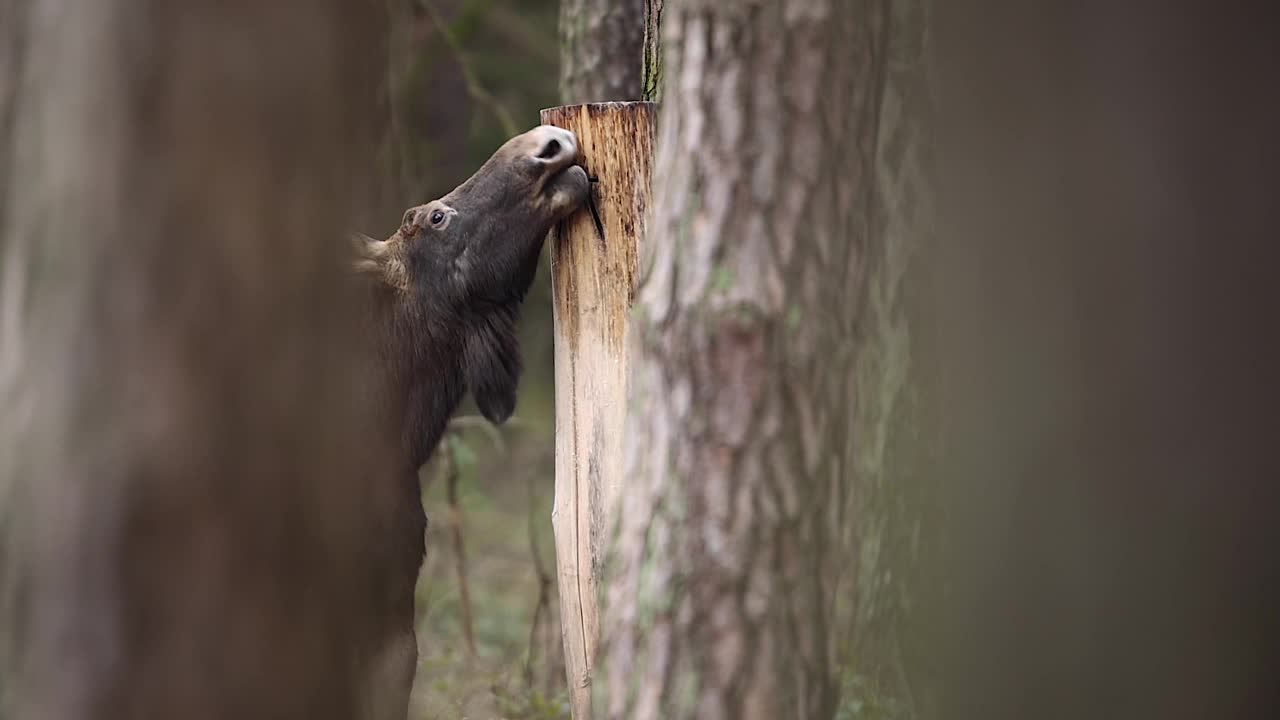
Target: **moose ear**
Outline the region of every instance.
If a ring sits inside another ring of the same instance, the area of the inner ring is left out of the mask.
[[[515,409],[519,376],[522,369],[516,332],[519,305],[514,303],[479,316],[468,330],[464,346],[463,360],[466,383],[482,414],[492,423],[501,424],[511,416]]]
[[[355,255],[353,269],[358,273],[370,276],[386,285],[402,289],[406,284],[407,275],[403,263],[392,248],[392,241],[379,241],[361,234],[348,236]]]

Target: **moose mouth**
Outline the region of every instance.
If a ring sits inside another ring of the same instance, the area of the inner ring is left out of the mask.
[[[576,164],[570,165],[550,176],[544,185],[543,194],[555,207],[557,217],[563,217],[582,206],[589,199],[590,189],[590,183],[584,168]]]
[[[566,167],[550,176],[547,183],[547,190],[562,189],[567,185],[576,185],[580,184],[584,186],[588,184],[588,178],[585,170],[581,165],[573,164]]]

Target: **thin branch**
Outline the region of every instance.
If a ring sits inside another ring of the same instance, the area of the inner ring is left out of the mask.
[[[461,617],[465,642],[470,656],[474,659],[477,654],[473,628],[471,599],[467,580],[465,551],[458,494],[459,474],[458,465],[453,455],[452,443],[455,437],[451,434],[446,436],[445,442],[450,445],[441,457],[442,469],[447,485],[447,496],[450,509],[450,526],[455,551],[456,571],[460,595]]]
[[[420,0],[420,6],[429,16],[458,65],[466,85],[469,96],[476,102],[486,107],[492,112],[505,134],[509,137],[518,134],[518,128],[509,112],[479,81],[474,71],[465,56],[460,44],[444,21],[434,3],[429,0]]]
[[[450,432],[456,433],[461,430],[472,428],[481,430],[488,438],[501,455],[505,455],[507,451],[506,444],[499,429],[484,417],[471,415],[452,417],[449,423]]]
[[[543,561],[537,539],[536,526],[537,518],[535,514],[536,486],[533,472],[525,471],[528,515],[527,521],[529,546],[538,583],[538,597],[531,621],[528,652],[524,670],[524,677],[527,687],[533,687],[533,670],[537,657],[536,653],[538,632],[546,621],[551,611],[550,604],[550,594],[553,578]]]
[[[489,11],[487,17],[487,26],[500,35],[527,56],[539,63],[555,67],[559,61],[559,48],[553,38],[548,38],[531,31],[531,24],[516,11],[506,5],[495,5]]]

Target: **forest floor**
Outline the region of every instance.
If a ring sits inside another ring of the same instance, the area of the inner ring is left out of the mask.
[[[549,597],[536,638],[530,636],[541,583],[532,557],[530,527],[548,577],[554,579],[554,547],[550,521],[553,475],[549,432],[503,432],[512,444],[502,453],[492,453],[492,444],[483,433],[467,432],[460,445],[444,443],[436,454],[451,452],[460,469],[458,492],[476,653],[469,653],[465,639],[462,598],[446,483],[437,460],[423,470],[423,501],[430,521],[426,542],[427,551],[417,590],[417,623],[419,663],[410,709],[411,720],[550,720],[568,717],[554,581],[549,584]]]

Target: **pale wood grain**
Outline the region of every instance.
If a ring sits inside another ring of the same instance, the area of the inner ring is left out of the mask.
[[[656,107],[653,103],[632,102],[567,106],[542,111],[542,121],[577,133],[587,174],[599,179],[593,190],[603,230],[603,238],[586,207],[553,231],[551,249],[553,282],[556,403],[556,475],[553,517],[566,667],[574,719],[583,720],[590,714],[590,684],[599,635],[599,604],[601,577],[612,519],[623,484],[623,441],[626,412],[627,338],[639,243],[643,237],[650,194],[651,164]]]

